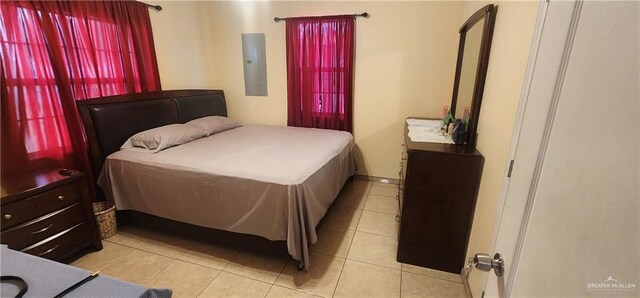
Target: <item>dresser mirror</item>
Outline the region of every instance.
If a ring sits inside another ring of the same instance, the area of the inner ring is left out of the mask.
[[[460,37],[455,78],[451,106],[451,112],[454,118],[463,120],[467,124],[466,145],[471,146],[475,146],[476,140],[476,134],[485,82],[495,19],[497,11],[497,7],[491,4],[482,8],[473,14],[462,26],[459,31]]]

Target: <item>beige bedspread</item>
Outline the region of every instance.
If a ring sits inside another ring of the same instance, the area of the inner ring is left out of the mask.
[[[304,128],[272,126],[247,125],[219,133],[153,154],[129,151],[119,151],[108,156],[98,182],[120,210],[134,210],[194,225],[256,235],[272,240],[286,240],[289,252],[292,257],[309,265],[308,245],[315,243],[317,239],[315,228],[339,192],[344,183],[355,171],[354,144],[352,135],[346,132]]]

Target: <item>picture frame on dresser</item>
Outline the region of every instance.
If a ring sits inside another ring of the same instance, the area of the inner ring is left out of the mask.
[[[2,177],[1,184],[1,233],[0,242],[15,250],[57,261],[63,261],[78,252],[88,247],[98,250],[102,250],[102,243],[92,208],[92,201],[88,188],[86,173],[77,171],[54,168],[38,169],[32,172]]]

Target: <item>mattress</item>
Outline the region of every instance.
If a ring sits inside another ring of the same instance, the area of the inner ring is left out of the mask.
[[[315,243],[317,239],[315,228],[335,199],[347,179],[355,173],[354,142],[351,133],[339,131],[305,128],[255,125],[246,125],[209,136],[153,154],[122,150],[114,153],[107,157],[98,182],[119,210],[133,210],[199,226],[261,236],[270,240],[286,240],[289,254],[295,259],[309,265],[308,245]]]

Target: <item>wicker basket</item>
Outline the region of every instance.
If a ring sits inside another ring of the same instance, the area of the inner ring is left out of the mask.
[[[100,233],[101,239],[105,239],[110,237],[116,234],[117,230],[116,218],[115,213],[115,206],[108,202],[97,202],[92,205],[94,213]]]

